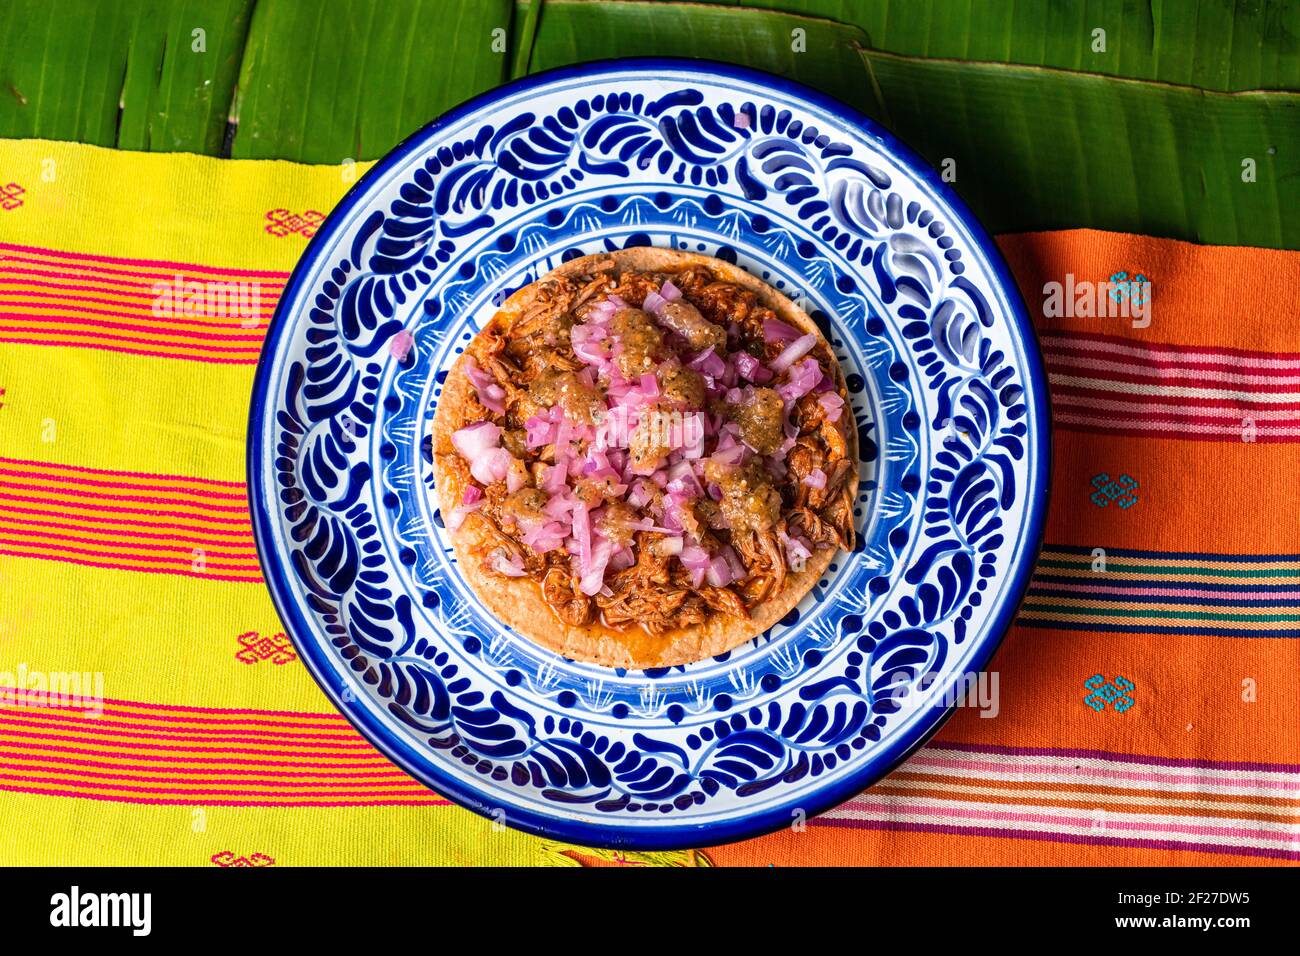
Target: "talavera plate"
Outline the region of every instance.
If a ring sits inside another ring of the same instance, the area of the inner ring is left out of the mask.
[[[334,210],[309,246],[280,300],[256,377],[249,435],[249,486],[261,561],[279,611],[313,676],[359,731],[410,774],[459,803],[510,825],[578,843],[664,849],[729,841],[800,821],[868,787],[935,731],[951,710],[956,685],[984,665],[1009,625],[1040,540],[1049,442],[1043,372],[1023,306],[992,243],[936,173],[888,134],[849,107],[779,77],[701,61],[644,59],[590,64],[537,75],[474,99],[420,131],[379,162]],[[847,375],[861,451],[857,552],[839,556],[807,598],[778,625],[730,654],[680,668],[625,672],[560,659],[498,624],[462,580],[431,491],[429,428],[446,369],[503,297],[570,257],[644,243],[697,251],[735,262],[797,299],[821,324]]]

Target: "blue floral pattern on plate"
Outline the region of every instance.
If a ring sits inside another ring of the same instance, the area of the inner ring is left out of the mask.
[[[329,217],[284,292],[258,373],[250,422],[250,488],[260,553],[277,605],[314,676],[360,730],[408,772],[467,806],[523,828],[592,844],[664,848],[741,838],[816,812],[868,785],[934,731],[950,709],[952,687],[985,663],[1009,622],[1039,542],[1047,469],[1047,428],[1042,370],[1019,299],[991,244],[948,190],[910,152],[846,107],[776,77],[698,61],[627,60],[552,71],[482,96],[421,131],[378,164]],[[557,658],[498,624],[461,579],[432,492],[428,431],[447,368],[506,295],[574,255],[648,244],[705,252],[737,263],[799,300],[821,326],[845,370],[861,454],[857,551],[839,556],[804,601],[776,626],[728,655],[686,666],[628,673]]]

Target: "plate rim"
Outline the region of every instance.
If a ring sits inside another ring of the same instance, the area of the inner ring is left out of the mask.
[[[499,808],[428,760],[411,744],[377,721],[359,698],[346,702],[319,656],[323,651],[286,585],[287,567],[272,546],[271,511],[259,509],[268,489],[261,482],[265,416],[272,368],[289,327],[288,308],[354,208],[363,201],[371,185],[405,161],[443,127],[510,96],[559,80],[601,73],[704,72],[772,88],[804,100],[858,129],[944,201],[986,261],[1007,299],[1012,320],[1025,346],[1025,377],[1036,387],[1032,407],[1043,437],[1038,458],[1028,463],[1029,528],[1019,561],[1006,572],[1013,577],[1006,598],[991,621],[986,639],[957,677],[980,672],[1002,644],[1022,603],[1043,542],[1050,492],[1053,440],[1049,397],[1040,346],[1021,293],[998,246],[967,205],[920,154],[855,107],[797,81],[759,69],[711,60],[683,57],[647,56],[603,59],[557,67],[506,82],[456,105],[403,139],[371,166],[331,209],[290,272],[267,328],[252,382],[245,453],[247,493],[259,563],[274,606],[309,673],[338,712],[373,746],[398,767],[434,792],[488,819],[503,808],[507,824],[535,835],[590,846],[639,850],[676,850],[728,843],[776,832],[789,825],[791,809],[802,808],[810,818],[844,802],[883,778],[935,735],[949,721],[957,705],[934,704],[919,724],[884,746],[846,777],[787,803],[724,821],[645,827],[634,822],[605,826],[510,806]]]

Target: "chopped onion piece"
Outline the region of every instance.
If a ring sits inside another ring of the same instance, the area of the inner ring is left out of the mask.
[[[804,478],[803,483],[815,489],[821,489],[825,488],[827,481],[827,477],[824,471],[818,468],[809,472]]]
[[[724,587],[732,581],[731,569],[724,557],[719,555],[711,559],[706,570],[706,579],[711,586],[718,587]]]
[[[791,567],[798,568],[813,555],[811,543],[801,536],[789,536],[784,532],[780,532],[779,537],[786,550],[787,560]]]
[[[469,514],[480,509],[484,503],[480,494],[480,498],[472,502],[467,501],[461,505],[454,508],[449,514],[444,516],[444,522],[448,530],[455,531],[461,527]],[[476,486],[469,486],[466,490],[466,496],[468,497],[469,490]]]
[[[627,308],[627,303],[620,297],[616,295],[611,295],[595,305],[587,312],[585,317],[587,322],[602,324],[607,322],[620,310]]]
[[[481,404],[488,410],[497,414],[504,415],[506,411],[505,399],[507,394],[502,387],[494,383],[477,390],[477,396]]]
[[[722,554],[731,570],[733,582],[745,578],[748,572],[745,566],[742,562],[732,546],[728,545],[722,549]]]
[[[475,388],[477,396],[481,404],[490,411],[499,414],[505,414],[506,409],[504,402],[506,395],[505,391],[496,381],[493,376],[480,367],[472,356],[467,355],[465,359],[465,372],[468,379]]]
[[[653,485],[643,479],[639,479],[632,484],[630,493],[627,498],[627,503],[634,508],[643,508],[653,500],[655,489]]]
[[[540,415],[533,415],[525,423],[526,447],[531,449],[545,446],[555,441],[557,429],[556,423],[547,418]]]
[[[779,373],[783,371],[814,348],[817,342],[817,336],[811,332],[790,343],[777,358],[770,363],[770,367],[774,372]]]
[[[453,433],[452,442],[457,451],[472,464],[475,459],[490,449],[499,447],[501,432],[500,427],[490,422],[484,421],[460,429]]]
[[[603,343],[589,340],[581,343],[574,342],[572,346],[574,353],[577,358],[600,371],[605,370],[611,363],[611,354],[607,346]]]
[[[560,547],[564,544],[567,529],[563,524],[557,521],[537,522],[524,531],[521,541],[540,555]]]
[[[713,461],[721,465],[734,465],[741,464],[744,459],[745,446],[737,443],[725,448],[720,447],[711,457]]]
[[[733,359],[735,367],[741,377],[755,384],[762,385],[772,380],[773,376],[771,372],[763,366],[758,358],[745,352],[734,353]]]
[[[613,543],[607,539],[599,538],[594,545],[591,553],[587,562],[580,562],[581,575],[579,585],[583,593],[589,596],[593,596],[601,591],[603,585],[604,573],[613,553]]]
[[[476,480],[485,485],[506,480],[510,471],[511,463],[516,461],[505,448],[490,448],[471,462],[471,474]]]
[[[527,484],[527,473],[521,462],[512,457],[509,467],[507,468],[506,481],[507,492],[512,494],[521,489]]]
[[[576,499],[573,511],[573,534],[577,544],[577,556],[580,575],[586,575],[589,570],[592,548],[589,508],[582,500]]]
[[[821,395],[818,400],[821,405],[825,410],[825,415],[826,419],[832,422],[838,421],[845,405],[844,399],[834,392],[826,392]]]
[[[677,555],[683,566],[689,570],[704,570],[708,567],[710,559],[707,551],[701,546],[693,544],[685,545]]]
[[[778,393],[784,401],[788,402],[796,400],[811,392],[823,379],[824,375],[818,362],[811,357],[793,366],[789,372],[788,381],[776,389]]]
[[[688,459],[700,459],[703,455],[706,432],[706,419],[703,413],[697,412],[682,417],[682,452],[684,457]]]
[[[492,552],[490,565],[496,572],[509,577],[522,577],[526,573],[523,567],[522,560],[516,555],[508,556],[504,553],[504,549],[498,548]]]
[[[546,515],[559,521],[571,523],[571,517],[575,501],[574,497],[566,489],[562,492],[552,496],[542,510]]]
[[[726,374],[726,365],[711,346],[692,358],[687,363],[688,367],[704,375],[716,378]]]
[[[800,338],[800,332],[791,325],[776,319],[768,319],[763,322],[763,335],[765,340],[769,342],[791,342]]]
[[[543,476],[541,484],[542,490],[552,494],[557,494],[565,489],[569,460],[568,456],[559,457],[555,464],[547,468]]]

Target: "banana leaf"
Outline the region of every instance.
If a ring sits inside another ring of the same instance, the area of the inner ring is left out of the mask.
[[[585,0],[545,0],[533,37],[529,65],[532,72],[567,64],[616,57],[656,54],[725,60],[789,76],[863,109],[871,103],[871,94],[859,52],[868,40],[861,29],[827,19],[752,8],[695,3],[662,3],[651,0],[621,0],[615,4]]]
[[[1111,79],[1076,72],[994,64],[974,64],[900,57],[863,49],[875,101],[868,110],[942,170],[945,159],[954,160],[955,187],[992,231],[1079,227],[1141,232],[1208,243],[1300,248],[1300,222],[1294,215],[1300,193],[1300,93],[1215,93],[1158,83]]]
[[[320,164],[378,157],[410,133],[459,102],[501,83],[509,74],[510,0],[402,0],[353,0],[332,3],[295,0],[258,0],[250,26],[240,77],[232,155],[237,158],[279,158]]]
[[[260,0],[255,35],[248,37],[252,0],[9,0],[0,7],[0,136],[69,139],[136,149],[221,152],[236,77],[243,78],[242,118],[251,127],[238,146],[238,155],[295,157],[352,155],[372,159],[441,108],[500,79],[511,62],[520,74],[532,58],[532,32],[519,21],[507,52],[491,30],[504,27],[508,6],[497,0],[411,0],[380,5],[373,0]],[[1036,65],[1222,90],[1300,89],[1300,4],[1288,0],[1049,0],[1042,4],[994,0],[718,0],[701,11],[662,1],[652,19],[666,31],[681,23],[688,34],[707,21],[727,32],[727,14],[750,40],[779,31],[759,26],[764,10],[840,23],[861,29],[870,50],[916,57]],[[853,100],[857,73],[845,73],[839,94]],[[541,9],[563,3],[520,4],[537,23]],[[1093,49],[1095,29],[1106,30],[1106,49]],[[204,52],[192,50],[197,28],[205,30]],[[771,64],[784,58],[776,49],[758,58]]]
[[[0,7],[0,135],[13,138],[39,137],[142,150],[185,151],[215,154],[221,150],[253,0],[119,0],[111,3],[88,0],[6,0]]]
[[[1283,213],[1295,206],[1300,131],[1293,94],[1200,92],[1258,87],[1300,88],[1300,4],[1269,0],[1087,0],[1036,4],[1003,0],[722,0],[707,4],[644,0],[549,0],[513,5],[510,0],[116,0],[8,0],[0,6],[0,136],[72,139],[110,146],[322,162],[373,158],[450,106],[513,75],[582,60],[651,53],[699,56],[745,63],[801,80],[876,115],[935,163],[955,160],[956,186],[994,230],[1090,225],[1202,240],[1300,248],[1298,226]],[[1092,30],[1106,29],[1106,51],[1094,51]],[[1242,181],[1245,161],[1254,165],[1254,182]],[[205,30],[199,52],[193,30]]]
[[[829,18],[862,27],[873,50],[911,56],[1043,66],[1137,79],[1148,79],[1221,91],[1264,89],[1300,89],[1300,3],[1290,0],[1039,0],[804,0],[712,0],[722,5],[737,4]],[[1097,49],[1093,30],[1105,30],[1105,49]]]
[[[1300,248],[1300,224],[1287,211],[1296,207],[1300,162],[1300,94],[1276,92],[1216,93],[1156,82],[1115,79],[1069,70],[900,56],[869,49],[832,22],[787,14],[780,20],[754,11],[675,3],[671,22],[662,15],[667,4],[645,0],[600,4],[579,0],[547,0],[537,24],[530,61],[534,70],[574,61],[638,54],[679,54],[746,63],[795,77],[861,107],[942,168],[944,160],[955,160],[955,187],[991,230],[1010,231],[1078,226],[1139,232],[1205,242]],[[807,53],[795,54],[774,42],[797,24],[809,24]],[[747,40],[752,30],[766,32],[767,61],[755,63]],[[865,78],[843,61],[843,45],[855,43]],[[1242,181],[1249,159],[1254,182]]]

